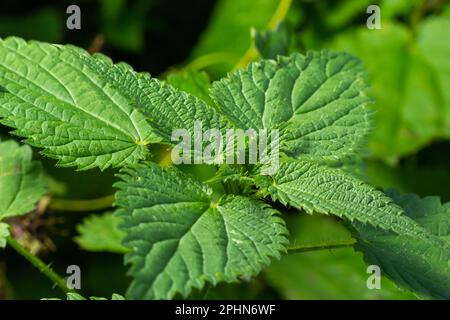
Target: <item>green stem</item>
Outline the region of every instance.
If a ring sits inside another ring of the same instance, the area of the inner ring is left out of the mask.
[[[52,199],[50,203],[48,208],[50,209],[64,211],[73,211],[77,212],[82,211],[96,211],[106,209],[112,207],[115,199],[115,194],[95,199],[85,200],[80,200],[58,199]]]
[[[280,0],[280,2],[274,14],[269,22],[267,26],[267,28],[271,30],[275,30],[281,22],[285,19],[288,12],[291,6],[292,2],[292,0]]]
[[[47,265],[41,260],[37,257],[32,254],[17,241],[13,237],[9,236],[7,240],[8,245],[14,249],[18,253],[21,255],[49,279],[65,293],[72,292],[67,286],[65,280],[58,275]]]
[[[306,245],[294,246],[288,247],[288,253],[291,254],[301,253],[322,250],[334,249],[352,247],[356,242],[356,240],[352,239],[348,240],[331,242],[331,243],[316,244]]]

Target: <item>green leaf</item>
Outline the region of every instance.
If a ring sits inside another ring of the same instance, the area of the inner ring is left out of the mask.
[[[372,3],[370,0],[360,0],[358,1],[350,1],[336,2],[332,8],[326,10],[332,10],[332,14],[327,14],[323,15],[323,25],[327,27],[329,31],[330,30],[334,31],[343,28],[348,25],[357,17],[363,17],[360,19],[366,19],[366,10],[368,6]],[[384,19],[384,10],[383,12],[383,17]]]
[[[417,38],[413,35],[411,31],[398,24],[384,23],[382,29],[375,32],[368,30],[365,26],[339,35],[331,45],[335,49],[344,50],[361,58],[364,62],[370,74],[372,83],[371,94],[375,99],[376,114],[375,119],[377,124],[370,138],[370,146],[374,156],[394,164],[401,156],[410,154],[428,144],[437,138],[450,138],[450,95],[447,89],[450,85],[450,65],[447,58],[450,51],[449,41],[442,41],[446,36],[446,32],[450,24],[450,18],[437,17],[428,19],[417,27]]]
[[[82,224],[77,225],[77,232],[80,234],[75,239],[81,248],[88,251],[100,252],[105,251],[116,253],[125,253],[129,251],[120,244],[126,234],[119,229],[118,226],[121,221],[121,219],[109,213],[105,213],[101,215],[96,215],[94,214],[84,219]]]
[[[101,32],[104,36],[107,44],[118,48],[122,50],[134,53],[138,53],[143,51],[145,43],[146,22],[148,21],[148,13],[154,3],[145,1],[131,3],[126,1],[121,0],[117,1],[104,0],[99,1],[102,25],[101,26]]]
[[[415,299],[414,294],[403,292],[392,282],[387,277],[381,276],[381,289],[371,290],[367,287],[367,279],[370,275],[367,271],[367,267],[360,252],[355,252],[353,248],[341,248],[329,250],[323,250],[284,255],[279,261],[275,261],[264,271],[264,275],[270,285],[278,291],[284,299],[337,299],[341,300],[352,299]],[[290,233],[291,245],[297,247],[331,243],[351,240],[351,234],[342,223],[333,218],[321,215],[310,215],[301,214],[286,216],[286,223]]]
[[[197,57],[213,53],[227,53],[228,59],[219,64],[207,69],[214,75],[224,75],[235,65],[244,54],[251,44],[251,28],[255,28],[259,30],[265,29],[277,7],[279,0],[255,0],[251,1],[233,0],[221,0],[217,4],[213,12],[210,23],[203,34],[201,35],[198,43],[193,50],[192,56]]]
[[[207,73],[194,70],[188,70],[169,74],[167,77],[167,83],[168,83],[178,89],[186,92],[195,96],[211,105],[212,104],[212,100],[209,95],[210,80]]]
[[[418,4],[418,1],[402,0],[394,0],[396,1],[388,0],[382,0],[380,5],[380,9],[383,15],[383,19],[389,20],[393,19],[397,17],[407,17]]]
[[[361,225],[355,224],[359,237],[356,248],[362,251],[368,263],[380,266],[383,272],[400,286],[411,290],[420,296],[430,297],[438,299],[450,299],[450,203],[442,205],[438,197],[426,197],[422,199],[414,195],[401,196],[392,190],[388,194],[401,206],[405,209],[406,214],[422,226],[432,235],[441,242],[437,242],[408,235],[396,235],[386,231]]]
[[[10,235],[9,230],[9,226],[5,223],[0,222],[0,248],[5,248],[6,246],[6,238]]]
[[[144,113],[148,122],[152,125],[154,132],[161,138],[163,143],[172,144],[171,136],[174,130],[179,129],[187,129],[193,137],[195,121],[201,121],[204,128],[215,128],[223,130],[231,126],[227,120],[212,107],[208,105],[203,101],[188,93],[181,91],[162,81],[152,78],[146,73],[135,73],[130,66],[124,63],[115,64],[107,57],[101,54],[95,54],[92,59],[86,56],[82,56],[82,63],[92,68],[104,76],[108,83],[126,93],[128,98],[134,106]]]
[[[32,160],[32,149],[28,146],[21,146],[13,140],[0,142],[0,191],[0,220],[10,217],[24,214],[34,209],[38,201],[46,192],[46,184],[43,178],[40,163]]]
[[[125,220],[121,227],[127,234],[123,244],[132,249],[132,253],[127,254],[125,262],[133,264],[130,273],[135,277],[128,291],[129,298],[160,299],[171,299],[178,293],[187,297],[193,288],[201,289],[207,281],[215,285],[221,281],[232,282],[241,277],[249,277],[258,273],[264,265],[268,264],[271,256],[279,258],[280,252],[285,251],[286,239],[286,231],[282,220],[276,215],[276,211],[259,201],[240,196],[229,196],[217,201],[213,200],[212,190],[205,185],[183,174],[175,168],[162,169],[155,164],[147,163],[131,169],[123,169],[120,177],[124,180],[116,185],[120,190],[117,194],[117,203],[122,209],[117,213]]]
[[[280,57],[277,61],[267,60],[253,63],[243,70],[239,70],[228,77],[213,84],[212,95],[222,112],[230,118],[240,129],[280,128],[281,149],[293,157],[306,157],[335,160],[353,155],[363,147],[370,127],[371,112],[365,105],[371,100],[364,94],[367,88],[366,74],[359,60],[345,53],[323,52],[310,52],[305,56],[296,53],[288,57]]]
[[[450,63],[448,59],[450,52],[450,44],[446,41],[441,41],[448,36],[446,31],[450,26],[450,17],[441,16],[443,17],[431,17],[423,21],[420,26],[418,37],[418,46],[424,56],[428,61],[436,70],[436,72],[443,72],[438,76],[443,76],[444,72],[448,75],[450,71]]]
[[[439,128],[437,135],[442,136],[446,138],[450,138],[450,93],[448,89],[450,86],[450,62],[448,58],[450,55],[450,45],[449,41],[441,41],[449,37],[447,31],[450,27],[450,17],[436,17],[425,20],[420,27],[418,37],[418,44],[425,61],[430,67],[434,82],[433,87],[438,96],[437,100],[439,104],[437,110],[438,116],[444,118],[437,121]]]
[[[408,234],[427,239],[427,235],[424,229],[416,224],[413,220],[404,215],[402,209],[383,193],[340,169],[332,168],[305,160],[281,162],[280,168],[273,177],[258,177],[258,184],[274,199],[310,213],[332,214],[350,220],[372,225],[401,234]]]
[[[81,169],[116,167],[131,164],[148,156],[147,144],[160,141],[153,134],[143,115],[133,109],[127,98],[127,92],[113,85],[106,76],[95,67],[96,59],[91,57],[86,51],[69,46],[59,46],[32,41],[26,42],[18,38],[9,38],[0,41],[0,55],[2,59],[0,64],[0,115],[3,124],[18,129],[13,133],[27,138],[27,142],[34,146],[44,148],[45,155],[58,159],[61,166],[77,166]]]

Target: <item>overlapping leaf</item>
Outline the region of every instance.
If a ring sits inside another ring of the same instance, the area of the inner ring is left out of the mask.
[[[115,64],[107,57],[101,54],[96,54],[91,58],[81,55],[83,64],[89,66],[97,72],[104,75],[108,82],[115,87],[126,93],[133,106],[143,112],[146,116],[147,121],[151,124],[155,133],[162,138],[164,143],[172,144],[171,138],[173,131],[179,129],[187,129],[193,138],[194,133],[194,125],[196,121],[201,122],[204,128],[214,128],[223,130],[232,125],[214,109],[203,101],[190,94],[179,90],[166,83],[150,77],[147,73],[135,73],[130,66],[124,63]],[[78,51],[74,46],[71,50]]]
[[[37,161],[32,161],[32,149],[28,146],[21,146],[13,140],[0,142],[0,220],[13,216],[24,214],[34,209],[38,200],[46,193],[46,185],[43,179],[40,165]]]
[[[305,56],[296,53],[288,57],[280,57],[277,61],[265,60],[250,64],[246,69],[238,71],[226,78],[213,84],[212,95],[220,109],[240,128],[267,129],[281,129],[281,149],[290,155],[296,157],[305,157],[336,160],[345,158],[356,153],[364,144],[370,125],[371,111],[365,106],[370,100],[365,94],[367,87],[365,70],[359,60],[345,53],[323,52],[310,52]]]
[[[167,83],[178,89],[186,92],[193,95],[209,104],[212,104],[212,100],[209,95],[210,80],[207,73],[194,70],[185,70],[187,71],[182,71],[171,73],[167,76]]]
[[[306,211],[310,213],[315,212],[326,214],[333,214],[346,219],[372,225],[401,234],[409,234],[421,238],[428,238],[425,230],[408,217],[403,214],[403,210],[384,194],[369,185],[338,169],[325,166],[305,160],[283,162],[274,177],[261,177],[257,178],[261,187],[266,188],[267,192],[273,199]]]
[[[134,251],[126,256],[126,261],[132,264],[131,273],[134,278],[128,293],[131,298],[160,299],[171,299],[178,293],[186,297],[193,288],[202,288],[206,281],[215,284],[220,281],[235,281],[241,276],[252,276],[259,272],[263,265],[269,264],[269,257],[279,257],[281,251],[285,250],[286,239],[285,235],[286,231],[281,219],[275,215],[275,211],[259,201],[240,196],[226,198],[217,202],[212,200],[211,190],[204,185],[182,174],[174,168],[163,169],[153,164],[148,163],[132,169],[124,169],[121,175],[123,181],[116,185],[122,190],[117,193],[117,204],[122,208],[118,214],[125,220],[121,228],[128,233],[123,243]]]
[[[422,199],[412,195],[401,196],[392,190],[389,195],[401,206],[405,209],[406,214],[426,229],[430,235],[439,240],[439,242],[420,238],[409,235],[396,235],[387,231],[365,225],[355,224],[359,237],[357,248],[363,252],[367,261],[371,264],[379,265],[385,273],[401,286],[412,290],[422,296],[440,299],[450,299],[450,202],[442,206],[438,197],[426,197]]]
[[[127,98],[127,92],[109,83],[109,79],[95,67],[96,61],[84,51],[34,41],[26,42],[21,39],[12,37],[0,41],[0,115],[2,123],[17,129],[14,133],[27,138],[27,142],[34,146],[44,148],[43,153],[58,160],[61,166],[78,166],[81,170],[96,167],[104,169],[110,166],[121,166],[133,163],[146,157],[148,153],[146,144],[159,141],[154,135],[143,115],[133,108]],[[87,60],[93,63],[88,65]]]

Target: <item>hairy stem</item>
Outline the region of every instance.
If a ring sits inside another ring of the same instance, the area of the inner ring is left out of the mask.
[[[352,247],[356,242],[356,240],[352,239],[348,239],[350,240],[337,241],[328,243],[314,244],[303,245],[295,246],[288,247],[288,254],[292,254],[308,252],[315,251],[333,249]]]
[[[96,211],[109,208],[113,205],[115,198],[115,194],[95,199],[85,200],[80,200],[58,199],[52,199],[48,207],[49,209],[65,211],[73,211],[77,212],[82,211]]]
[[[292,3],[292,0],[280,0],[279,4],[273,15],[270,20],[265,29],[275,30],[280,23],[284,20],[287,14]],[[239,69],[244,67],[258,56],[258,52],[253,43],[252,43],[250,48],[248,49],[244,55],[235,66],[234,69]]]
[[[16,240],[12,236],[7,237],[7,242],[9,246],[22,256],[28,261],[49,279],[65,293],[72,292],[66,285],[66,281],[54,272],[51,267],[47,265],[41,260],[36,256],[32,254]]]

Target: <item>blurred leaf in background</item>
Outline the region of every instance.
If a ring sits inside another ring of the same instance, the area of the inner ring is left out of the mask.
[[[358,240],[356,248],[362,252],[367,262],[379,266],[384,273],[389,275],[400,286],[412,290],[419,296],[426,298],[430,297],[434,299],[447,299],[450,295],[450,209],[450,203],[442,204],[438,196],[420,198],[416,195],[400,195],[397,191],[390,189],[387,193],[395,202],[405,210],[405,214],[422,226],[429,234],[429,238],[425,240],[403,235],[399,235],[366,225],[355,223],[356,233]]]
[[[323,23],[326,28],[330,29],[337,30],[346,26],[350,23],[356,18],[360,17],[362,13],[366,13],[366,8],[374,2],[373,0],[359,0],[357,1],[336,1],[334,6],[332,10],[332,14],[325,15]]]
[[[30,39],[54,43],[60,43],[62,39],[65,26],[65,24],[63,12],[58,11],[50,7],[45,7],[32,12],[28,12],[24,15],[10,16],[5,16],[4,12],[0,12],[0,37],[5,37],[9,35],[15,35],[26,39]]]
[[[442,200],[446,202],[450,201],[450,172],[449,168],[450,158],[450,143],[445,141],[436,141],[430,146],[426,147],[413,155],[403,159],[396,166],[392,166],[380,161],[372,159],[368,159],[367,172],[371,179],[371,183],[375,186],[383,189],[394,188],[403,193],[415,193],[422,196],[429,196],[436,195],[440,196]]]
[[[260,32],[252,28],[252,35],[256,48],[261,56],[266,59],[275,59],[279,55],[288,55],[290,47],[292,42],[285,24],[281,22],[275,30],[267,30]]]
[[[397,17],[403,17],[410,14],[414,8],[421,0],[382,0],[380,4],[380,8],[384,19],[393,19]]]
[[[450,18],[430,18],[418,27],[417,42],[412,31],[399,24],[384,22],[382,30],[370,30],[364,27],[340,35],[333,41],[333,47],[338,49],[347,51],[361,58],[368,69],[372,80],[372,93],[376,100],[376,125],[374,133],[371,139],[371,148],[374,155],[390,163],[395,163],[399,157],[410,154],[426,145],[436,138],[450,138],[450,95],[446,89],[450,86],[450,66],[447,58],[450,54],[450,41],[441,41],[445,38],[444,31],[450,27]]]
[[[284,299],[409,299],[416,299],[413,295],[397,288],[389,279],[382,277],[380,290],[371,290],[367,288],[366,282],[370,274],[366,273],[367,267],[360,253],[356,253],[353,248],[341,248],[329,250],[314,251],[284,255],[280,261],[274,261],[270,267],[265,271],[265,276],[270,285],[277,290]],[[291,245],[310,245],[340,241],[351,239],[351,235],[341,223],[331,217],[300,214],[288,216],[287,223],[291,238]]]
[[[167,77],[167,82],[176,88],[191,94],[204,101],[210,104],[214,104],[209,94],[210,79],[207,73],[202,71],[190,70],[183,70],[176,72],[170,73]]]
[[[79,234],[75,239],[81,248],[88,251],[99,252],[126,253],[128,250],[120,244],[121,243],[125,235],[118,227],[121,219],[113,215],[112,212],[108,212],[101,215],[93,214],[83,220],[83,222],[76,227]]]
[[[215,53],[221,53],[219,57],[223,57],[221,63],[209,67],[208,70],[213,76],[217,77],[224,74],[233,68],[233,67],[244,54],[251,44],[251,27],[260,30],[264,30],[279,4],[279,0],[255,0],[251,1],[233,0],[219,0],[214,10],[209,25],[201,36],[199,41],[192,51],[192,58],[197,58],[201,56],[208,55]]]
[[[126,51],[137,52],[141,51],[144,47],[145,32],[147,16],[152,6],[160,0],[140,0],[129,3],[124,0],[100,0],[100,6],[102,21],[102,33],[108,43]]]
[[[243,282],[239,283],[227,284],[220,284],[216,287],[210,288],[207,293],[204,297],[209,300],[257,300],[278,299],[282,299],[275,290],[269,286],[265,280],[259,275],[257,278],[249,280],[247,279],[243,279]]]

